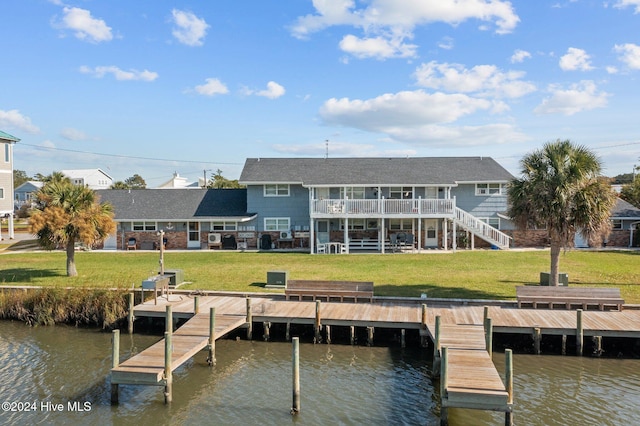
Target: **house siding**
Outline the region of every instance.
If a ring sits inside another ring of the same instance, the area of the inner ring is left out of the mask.
[[[309,216],[309,190],[299,185],[290,185],[290,191],[289,196],[271,197],[264,197],[264,185],[253,185],[247,187],[247,211],[258,212],[258,216],[253,222],[257,231],[264,231],[264,219],[274,217],[289,218],[291,228],[309,226],[310,221]]]
[[[507,209],[507,195],[493,195],[479,196],[475,195],[475,184],[465,184],[452,189],[451,195],[456,197],[456,205],[461,209],[479,218],[497,218],[499,212],[505,212]],[[500,219],[500,229],[513,229],[513,226],[509,220]]]
[[[1,199],[0,197],[0,212],[4,213],[8,213],[13,212],[14,207],[13,204],[13,176],[11,170],[7,170],[4,168],[0,170],[0,186],[3,190],[2,192],[3,194]]]

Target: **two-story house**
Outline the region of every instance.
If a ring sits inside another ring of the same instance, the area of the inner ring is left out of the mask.
[[[247,186],[247,210],[258,213],[252,224],[258,232],[275,233],[275,238],[292,239],[297,246],[299,238],[307,238],[311,252],[370,250],[382,252],[400,247],[421,250],[427,248],[455,248],[461,243],[472,248],[478,243],[499,248],[509,248],[511,238],[501,230],[513,230],[513,225],[503,214],[507,209],[506,186],[513,176],[493,159],[486,157],[425,157],[420,158],[251,158],[246,160],[239,182]]]
[[[0,146],[1,150],[0,171],[0,218],[8,218],[8,228],[9,238],[14,238],[14,228],[13,215],[14,209],[13,162],[13,145],[21,140],[7,133],[0,131]],[[1,226],[0,227],[0,239],[2,239]]]
[[[69,178],[73,184],[80,186],[86,186],[95,190],[109,188],[113,183],[113,178],[101,169],[82,169],[60,170],[61,173]]]

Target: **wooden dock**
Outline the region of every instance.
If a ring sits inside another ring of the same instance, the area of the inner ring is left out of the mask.
[[[486,318],[490,318],[493,332],[525,334],[540,338],[544,335],[618,337],[640,338],[640,310],[606,311],[590,311],[519,309],[512,306],[459,306],[438,304],[433,306],[426,306],[429,300],[410,302],[377,298],[371,303],[354,303],[307,301],[286,301],[281,295],[236,295],[224,294],[196,295],[185,292],[175,292],[157,299],[134,306],[134,317],[164,317],[167,304],[171,306],[173,318],[190,319],[173,334],[172,370],[179,366],[208,344],[209,308],[216,307],[215,337],[218,338],[237,328],[262,322],[266,329],[273,323],[290,324],[314,325],[318,334],[323,327],[328,335],[330,326],[367,327],[373,339],[373,328],[414,329],[436,341],[436,317],[440,325],[439,347],[446,348],[447,364],[442,392],[442,408],[455,407],[500,411],[510,414],[513,406],[508,387],[503,383],[487,349],[484,326]],[[164,384],[164,343],[161,341],[112,369],[112,383],[119,384],[129,383],[159,385]]]
[[[111,370],[111,384],[136,384],[164,386],[165,360],[165,343],[163,339],[129,359],[121,363]],[[209,326],[210,316],[208,312],[195,315],[173,333],[172,340],[173,347],[171,364],[172,372],[208,345],[209,341]],[[245,324],[247,317],[230,315],[216,315],[215,322],[215,339],[219,338],[227,334],[231,331]]]

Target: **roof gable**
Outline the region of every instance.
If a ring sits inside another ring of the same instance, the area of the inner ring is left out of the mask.
[[[327,159],[307,158],[247,158],[239,181],[243,184],[281,183],[301,184],[305,186],[334,185],[454,185],[460,182],[505,182],[514,178],[511,174],[490,157],[419,157],[415,158],[331,158]]]

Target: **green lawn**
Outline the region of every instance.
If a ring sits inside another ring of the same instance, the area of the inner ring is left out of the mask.
[[[374,281],[375,295],[420,297],[421,293],[427,293],[429,297],[444,297],[482,299],[515,299],[515,285],[538,283],[540,272],[549,270],[549,251],[490,251],[478,250],[453,253],[395,254],[314,255],[294,253],[246,253],[213,251],[165,252],[165,269],[183,269],[185,279],[190,283],[180,288],[203,290],[216,290],[250,292],[273,291],[264,287],[267,271],[276,270],[288,271],[290,279],[313,279]],[[0,283],[6,285],[72,286],[83,287],[131,287],[159,271],[159,254],[147,252],[77,252],[76,261],[79,277],[66,278],[66,258],[63,252],[4,253],[0,257]],[[570,251],[561,255],[560,270],[569,274],[570,285],[619,287],[627,303],[640,303],[640,251]]]

